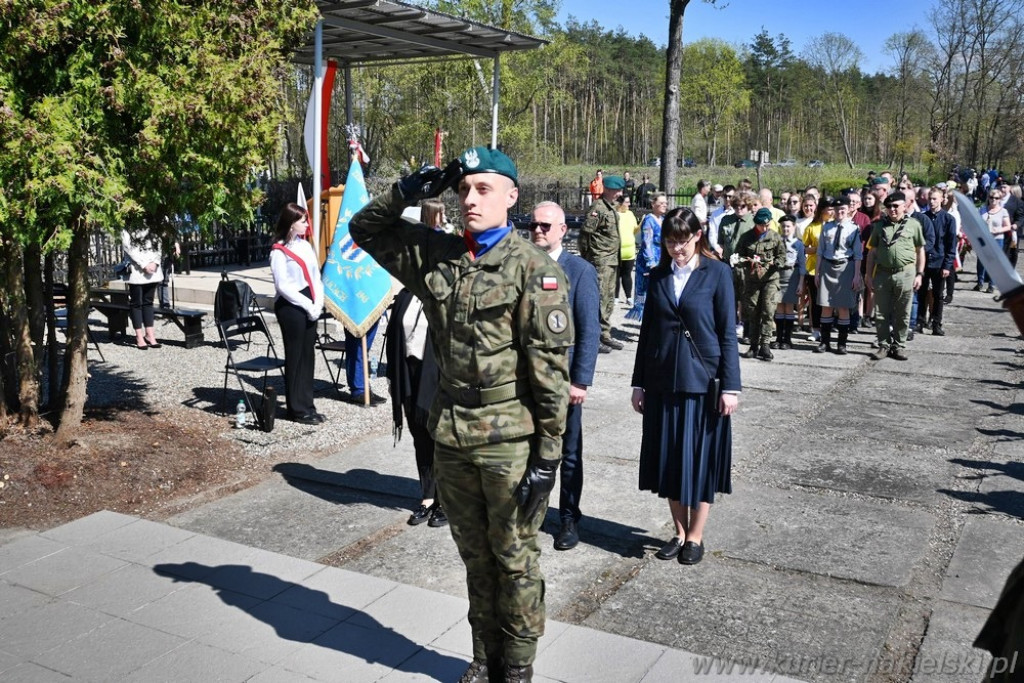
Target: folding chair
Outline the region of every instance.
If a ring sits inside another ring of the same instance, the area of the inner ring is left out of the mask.
[[[319,319],[322,323],[322,331],[317,333],[317,339],[316,346],[321,352],[329,374],[336,389],[340,395],[341,389],[340,385],[343,369],[343,364],[345,360],[346,344],[344,338],[338,339],[332,336],[328,330],[328,320],[333,317],[325,310]],[[336,373],[334,365],[327,356],[328,352],[341,354],[340,360],[342,365],[338,365]]]
[[[244,316],[232,320],[218,321],[218,329],[223,343],[227,351],[227,358],[225,366],[225,379],[221,405],[223,411],[227,398],[228,373],[233,373],[238,381],[248,410],[263,427],[262,410],[262,401],[259,410],[250,398],[241,374],[263,375],[262,397],[266,397],[269,372],[276,369],[281,371],[283,378],[285,362],[277,356],[272,338],[261,316]]]

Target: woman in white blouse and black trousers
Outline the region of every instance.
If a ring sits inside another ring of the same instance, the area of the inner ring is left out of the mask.
[[[313,384],[315,360],[316,323],[323,310],[324,294],[317,257],[306,236],[310,228],[306,210],[296,204],[290,202],[281,211],[270,256],[270,263],[277,295],[274,308],[281,332],[284,346],[287,419],[303,424],[314,425],[322,423],[325,417],[316,412],[313,399]]]

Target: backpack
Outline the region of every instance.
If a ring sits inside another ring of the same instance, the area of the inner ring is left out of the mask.
[[[223,272],[222,277],[215,294],[214,313],[217,322],[223,322],[251,315],[254,307],[254,294],[250,286],[244,281],[228,279],[227,274]]]

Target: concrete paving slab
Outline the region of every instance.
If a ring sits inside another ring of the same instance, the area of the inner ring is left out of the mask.
[[[579,626],[572,626],[551,643],[544,652],[538,655],[535,668],[542,668],[546,676],[568,683],[612,683],[625,680],[640,680],[653,666],[665,650],[663,646],[631,639],[626,639]]]
[[[934,604],[929,621],[929,628],[918,654],[913,662],[895,660],[879,660],[880,670],[884,665],[905,672],[913,683],[960,683],[964,681],[982,681],[992,656],[986,651],[974,648],[972,644],[988,616],[988,610],[966,605],[939,600]]]
[[[58,596],[80,586],[87,584],[126,565],[125,561],[92,552],[75,547],[69,547],[31,563],[23,565],[4,574],[3,579],[10,583],[23,586],[51,596]]]
[[[149,568],[133,564],[129,564],[84,585],[67,592],[63,597],[72,602],[114,616],[123,617],[141,607],[182,589],[184,585],[170,577],[158,575]]]
[[[747,485],[734,486],[734,495],[723,497],[723,502],[715,507],[706,542],[708,551],[726,557],[829,576],[840,577],[882,586],[904,586],[909,582],[911,570],[928,550],[928,538],[938,519],[930,513],[875,501]]]
[[[895,591],[812,575],[774,570],[766,567],[722,560],[712,555],[695,567],[684,567],[675,562],[653,562],[600,606],[583,624],[595,629],[724,660],[754,662],[757,667],[776,671],[804,661],[852,660],[880,650],[900,603]],[[864,680],[849,673],[845,675],[793,676],[800,679],[832,682]]]
[[[218,620],[217,627],[196,636],[197,640],[213,647],[242,655],[252,660],[270,664],[278,663],[297,650],[302,644],[310,642],[336,626],[339,622],[332,618],[309,614],[285,604],[264,602],[242,609],[228,609],[234,606],[229,602],[225,604],[223,619]]]
[[[11,542],[0,545],[0,576],[20,567],[65,550],[69,545],[37,535],[21,536]]]
[[[947,450],[934,447],[912,448],[887,442],[845,437],[837,440],[821,438],[810,441],[794,439],[772,453],[759,464],[764,476],[772,480],[776,479],[787,484],[860,494],[874,497],[934,504],[946,496],[941,490],[947,487],[956,466],[950,463],[951,455]]]
[[[68,677],[61,673],[51,670],[30,662],[26,662],[15,667],[9,671],[5,671],[3,679],[5,683],[67,683]]]
[[[395,630],[415,642],[430,642],[440,633],[447,631],[466,615],[467,603],[461,599],[432,592],[425,593],[421,590],[408,586],[400,585],[352,616],[346,623],[365,628],[381,628],[386,624],[386,628]]]
[[[194,533],[143,519],[135,519],[133,522],[120,526],[89,541],[78,542],[77,545],[101,554],[133,562],[141,562],[151,555],[191,538]]]
[[[811,433],[820,434],[828,438],[839,438],[843,435],[857,435],[898,444],[914,444],[922,446],[938,447],[969,448],[976,436],[977,415],[967,412],[955,411],[943,416],[941,429],[937,429],[935,411],[931,407],[911,405],[902,400],[890,401],[880,399],[877,394],[855,385],[830,401],[827,409],[808,421],[806,427]],[[899,382],[908,381],[904,376]]]
[[[63,601],[49,603],[35,609],[21,612],[16,618],[0,621],[0,650],[26,660],[84,635],[114,620],[115,618],[88,608]]]
[[[24,663],[24,659],[2,651],[0,651],[0,675]]]
[[[223,627],[233,619],[238,611],[251,608],[262,602],[255,598],[228,591],[214,591],[207,586],[186,584],[183,589],[142,607],[126,615],[125,619],[138,624],[190,639],[214,632]]]
[[[856,381],[858,393],[889,399],[911,387],[913,392],[910,402],[916,405],[928,406],[934,409],[933,417],[945,418],[947,414],[952,415],[966,410],[981,415],[993,414],[1001,411],[1001,407],[1011,401],[1015,392],[1009,389],[958,376],[924,376],[912,373],[902,381],[892,373],[880,371],[866,373]],[[954,408],[949,396],[958,393],[972,398],[965,401],[957,401]]]
[[[299,673],[288,670],[278,667],[271,667],[260,672],[248,679],[248,683],[312,683],[314,679]]]
[[[120,679],[130,672],[184,644],[185,640],[179,637],[118,619],[114,619],[90,632],[35,656],[33,662],[79,679],[99,681]]]
[[[201,581],[215,588],[229,590],[265,600],[271,598],[296,585],[300,585],[305,579],[321,570],[322,566],[304,559],[294,558],[258,549],[253,550],[230,564],[220,565]],[[154,567],[159,571],[167,571],[167,564]]]
[[[67,544],[70,543],[83,544],[124,526],[138,522],[139,518],[105,510],[103,510],[52,529],[41,532],[39,536]]]
[[[970,513],[1016,520],[1024,520],[1024,463],[1016,460],[1004,460],[1002,456],[991,458],[986,456],[976,457],[961,456],[950,459],[957,477],[951,486],[943,487],[941,493],[956,500],[965,502]]]
[[[221,683],[240,683],[252,680],[265,669],[265,664],[237,654],[192,641],[187,643],[133,671],[123,679],[127,683],[180,683],[184,681],[217,681]],[[286,683],[287,676],[275,680]]]
[[[0,611],[0,622],[13,618],[23,612],[41,607],[53,601],[51,597],[24,587],[10,584],[0,579],[0,603],[3,607]]]
[[[1021,561],[1021,549],[1024,545],[1024,527],[1003,519],[984,516],[975,516],[968,519],[963,528],[959,542],[948,566],[942,584],[941,598],[945,600],[990,609],[994,606],[1011,571]]]

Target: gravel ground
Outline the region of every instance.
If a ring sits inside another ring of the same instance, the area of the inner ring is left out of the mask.
[[[308,455],[320,452],[336,452],[367,437],[388,432],[392,428],[390,403],[368,408],[347,404],[341,353],[328,354],[329,361],[342,372],[342,391],[335,390],[322,354],[317,353],[315,376],[316,409],[328,418],[323,425],[313,427],[284,420],[284,383],[281,374],[271,375],[270,384],[277,389],[279,408],[275,428],[270,434],[252,427],[234,430],[234,408],[241,396],[237,380],[229,375],[227,399],[221,408],[226,353],[219,341],[211,310],[204,323],[205,343],[193,349],[185,349],[182,334],[171,321],[157,319],[156,335],[163,348],[144,351],[136,350],[131,333],[124,343],[109,340],[103,318],[94,313],[90,318],[91,327],[105,358],[100,360],[94,346],[90,345],[88,400],[90,406],[126,404],[160,412],[181,406],[219,416],[223,409],[224,438],[236,441],[250,454],[266,455],[287,451],[298,451]],[[272,311],[264,314],[280,355],[284,357],[279,331]],[[381,376],[371,379],[370,385],[376,395],[387,396],[388,382]],[[383,346],[385,321],[380,328],[369,357],[378,360]],[[254,399],[261,386],[258,375],[243,376]],[[341,328],[332,323],[329,329],[335,337],[341,337]],[[190,304],[190,308],[204,308]]]

